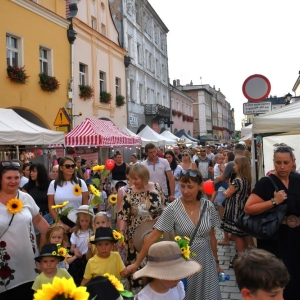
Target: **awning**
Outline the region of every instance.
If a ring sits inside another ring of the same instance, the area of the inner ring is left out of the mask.
[[[184,130],[179,130],[181,131],[178,131],[175,135],[179,137],[182,137],[183,135],[190,140],[194,142],[198,142],[196,143],[200,142],[198,139],[194,138],[186,133]]]
[[[86,118],[81,124],[77,126],[70,132],[65,136],[65,145],[70,147],[71,146],[75,147],[80,146],[87,146],[110,147],[135,146],[141,146],[141,138],[131,136],[119,130],[111,121],[107,121],[96,119],[92,119]]]
[[[139,136],[147,139],[157,141],[159,144],[159,146],[172,145],[176,144],[177,142],[174,140],[172,140],[162,136],[153,130],[147,125],[146,125],[143,130],[138,133]]]
[[[217,141],[219,140],[212,137],[204,135],[202,136],[200,136],[200,141],[204,142],[207,141]]]

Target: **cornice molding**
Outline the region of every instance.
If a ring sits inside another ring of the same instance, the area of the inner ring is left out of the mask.
[[[70,22],[57,14],[32,1],[28,0],[9,0],[12,2],[34,13],[64,28],[68,28]]]

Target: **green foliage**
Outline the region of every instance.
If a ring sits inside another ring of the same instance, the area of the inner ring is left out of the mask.
[[[117,95],[116,98],[116,106],[119,107],[123,106],[125,103],[125,97],[121,95]]]
[[[108,92],[102,91],[100,94],[100,102],[103,103],[109,104],[111,101],[111,94]]]
[[[60,84],[58,80],[55,77],[47,75],[47,74],[42,73],[40,74],[39,75],[40,79],[39,83],[40,85],[42,90],[48,92],[53,92],[59,89]]]
[[[86,99],[92,99],[94,96],[94,89],[92,85],[79,85],[80,92],[79,95],[82,100],[83,98],[85,102]]]

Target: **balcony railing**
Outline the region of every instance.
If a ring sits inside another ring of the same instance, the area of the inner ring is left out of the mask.
[[[146,104],[145,107],[145,115],[155,115],[165,117],[169,117],[170,115],[170,108],[168,108],[158,104]]]

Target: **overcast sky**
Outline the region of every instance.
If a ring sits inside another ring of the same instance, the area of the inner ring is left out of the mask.
[[[297,79],[300,68],[300,0],[294,0],[205,0],[148,0],[169,30],[168,41],[169,75],[171,82],[175,79],[180,79],[182,85],[188,84],[192,80],[194,84],[207,84],[214,86],[222,92],[235,111],[236,130],[240,129],[243,116],[243,103],[248,102],[242,92],[242,86],[245,79],[254,74],[261,74],[267,77],[272,85],[270,95],[280,97],[290,93],[294,95],[292,89]]]

